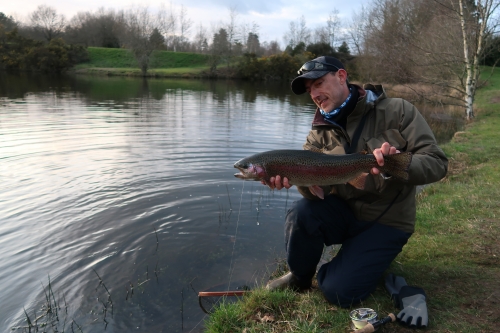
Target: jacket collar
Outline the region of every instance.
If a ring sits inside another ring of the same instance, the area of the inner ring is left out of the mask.
[[[340,126],[326,121],[318,109],[316,110],[312,125],[314,127],[331,128],[336,132],[338,136],[342,137],[342,142],[347,142],[350,146],[351,140],[363,116],[368,112],[381,100],[386,98],[385,92],[382,86],[380,85],[365,84],[363,88],[357,85],[353,85],[358,89],[359,95],[358,101],[355,108],[347,119],[346,129],[344,129]],[[343,143],[344,147],[345,143]]]
[[[382,85],[365,84],[363,88],[361,86],[354,84],[351,85],[358,89],[359,95],[358,101],[356,106],[352,113],[348,117],[348,124],[360,119],[363,115],[370,110],[381,100],[386,98],[386,94],[384,89],[383,89]],[[336,125],[326,121],[319,111],[319,108],[317,108],[312,122],[312,126],[326,126],[335,128],[339,128],[341,127]],[[349,125],[348,130],[349,132]]]

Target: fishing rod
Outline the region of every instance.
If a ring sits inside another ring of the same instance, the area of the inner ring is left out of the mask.
[[[248,290],[239,290],[235,291],[221,291],[209,292],[205,291],[201,292],[198,293],[198,298],[200,307],[205,313],[210,314],[204,307],[202,303],[202,298],[205,297],[215,297],[236,296],[244,296],[245,294],[251,292]]]
[[[377,328],[390,322],[394,322],[396,320],[396,316],[392,313],[391,312],[388,316],[380,320],[373,323],[369,323],[361,329],[357,329],[351,332],[352,333],[370,333],[374,332]]]

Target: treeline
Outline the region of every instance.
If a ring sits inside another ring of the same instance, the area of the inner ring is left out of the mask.
[[[210,71],[216,77],[221,70],[239,77],[255,79],[283,79],[293,77],[302,63],[319,55],[334,55],[346,62],[351,78],[361,81],[382,82],[411,85],[414,90],[426,98],[431,94],[440,94],[436,98],[446,102],[452,98],[468,108],[467,115],[471,115],[475,91],[481,83],[479,79],[480,65],[494,66],[500,58],[500,43],[498,14],[499,0],[371,0],[366,7],[360,6],[348,20],[342,20],[339,12],[333,8],[324,22],[316,22],[317,26],[311,29],[303,16],[291,21],[281,44],[277,41],[261,41],[259,37],[259,26],[254,23],[242,22],[234,8],[229,8],[227,16],[209,30],[201,23],[195,26],[183,5],[178,9],[160,7],[153,10],[144,6],[136,6],[126,10],[101,9],[94,12],[80,12],[69,20],[52,8],[41,4],[29,17],[28,22],[17,22],[3,15],[0,20],[4,32],[2,46],[6,49],[10,48],[6,32],[16,28],[19,36],[48,44],[54,39],[61,38],[69,45],[127,48],[131,51],[143,73],[147,73],[154,50],[194,52],[206,54]],[[426,88],[419,91],[419,86]]]
[[[12,18],[0,13],[0,69],[7,70],[39,71],[42,72],[55,72],[60,73],[70,68],[76,64],[88,60],[88,55],[86,50],[83,46],[68,45],[62,38],[52,38],[47,42],[37,40],[19,35],[17,24]]]
[[[253,80],[265,80],[269,81],[284,80],[291,80],[297,76],[297,71],[305,62],[314,58],[320,55],[331,55],[341,60],[349,73],[351,79],[355,79],[359,76],[356,63],[356,58],[350,54],[348,49],[341,49],[337,52],[332,50],[328,44],[312,44],[305,50],[300,44],[298,52],[284,52],[274,55],[258,57],[253,53],[246,53],[242,56],[238,58],[238,62],[233,67],[232,75],[239,78]]]
[[[332,11],[325,25],[312,30],[308,28],[303,16],[297,20],[290,22],[289,29],[284,38],[287,45],[285,52],[292,57],[304,61],[318,55],[345,55],[344,60],[352,79],[367,82],[381,82],[405,85],[424,99],[463,106],[467,118],[472,118],[475,92],[484,82],[480,81],[481,65],[494,66],[500,61],[500,53],[499,16],[500,0],[372,0],[367,7],[362,7],[352,15],[351,22],[339,22],[336,10]],[[247,55],[239,64],[239,73],[246,78],[264,77],[273,69],[272,57],[257,59]],[[287,59],[282,63],[292,63],[287,57],[281,57]],[[288,73],[293,74],[291,65]],[[294,67],[300,66],[300,60]],[[351,57],[349,47],[353,50]]]

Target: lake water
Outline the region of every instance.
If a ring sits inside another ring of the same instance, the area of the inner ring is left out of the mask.
[[[285,211],[299,196],[295,189],[273,192],[256,182],[244,182],[234,177],[234,161],[251,154],[272,149],[300,149],[309,130],[314,107],[306,97],[291,94],[287,85],[243,82],[92,77],[54,77],[2,75],[0,79],[0,253],[0,329],[3,333],[14,327],[28,332],[26,314],[32,322],[47,311],[47,304],[58,304],[57,317],[46,316],[38,319],[39,324],[47,322],[59,331],[108,332],[200,332],[206,317],[198,305],[197,291],[224,290],[264,283],[273,269],[275,260],[284,256],[283,227]],[[456,129],[453,124],[445,139]]]

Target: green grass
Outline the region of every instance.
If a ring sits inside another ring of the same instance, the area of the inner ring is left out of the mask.
[[[141,75],[138,65],[131,51],[126,49],[108,48],[88,47],[89,61],[75,66],[76,72],[85,73],[111,75]],[[208,68],[206,64],[207,60],[207,56],[202,54],[181,52],[159,51],[155,51],[151,57],[149,75],[154,76],[190,76]]]
[[[476,118],[448,144],[442,146],[450,160],[449,171],[445,179],[427,187],[418,196],[416,231],[388,271],[404,276],[409,284],[421,286],[426,290],[430,324],[426,332],[492,332],[500,320],[500,241],[500,147],[500,69],[496,69],[486,85],[477,93],[475,108]],[[351,309],[339,309],[327,303],[318,289],[305,293],[256,291],[238,302],[220,309],[208,318],[206,324],[206,332],[347,332],[351,329],[348,314]],[[397,311],[381,282],[370,298],[354,308],[365,306],[373,308],[382,316]],[[390,324],[381,328],[378,332],[416,332],[396,324]],[[265,314],[274,319],[266,322],[259,319]],[[284,299],[277,304],[272,300],[280,297]],[[229,323],[226,327],[220,323]]]

